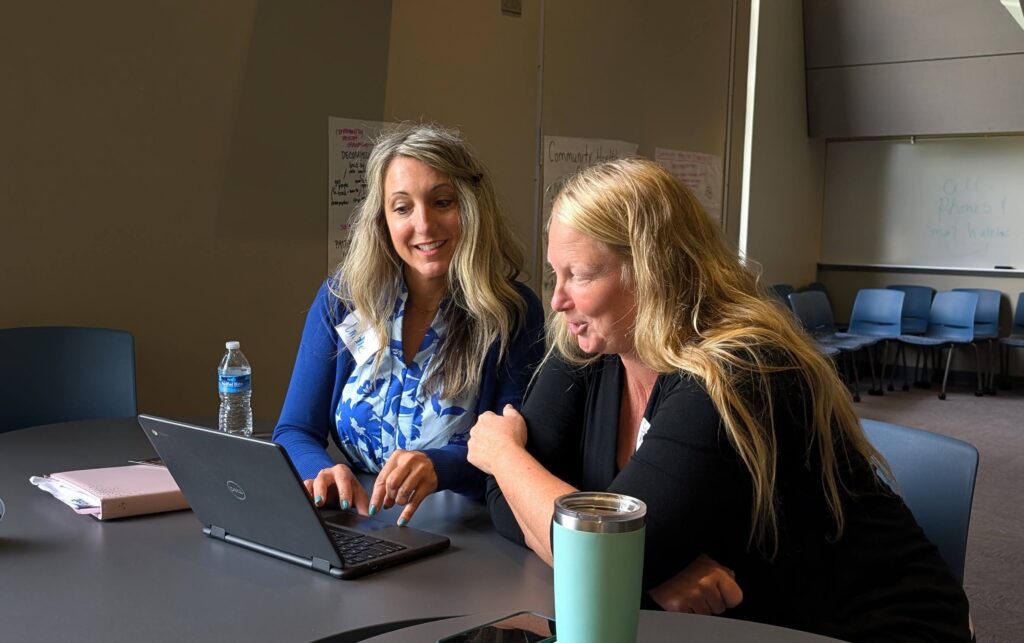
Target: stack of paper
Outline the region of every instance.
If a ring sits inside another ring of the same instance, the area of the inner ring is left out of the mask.
[[[188,504],[166,467],[146,465],[125,466],[62,472],[40,477],[32,476],[30,482],[63,502],[80,514],[89,514],[101,520],[183,509],[188,508]]]

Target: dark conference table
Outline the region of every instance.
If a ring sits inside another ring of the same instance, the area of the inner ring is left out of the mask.
[[[119,465],[156,455],[134,418],[73,422],[0,433],[0,495],[8,510],[0,524],[0,640],[151,641],[310,641],[325,638],[335,641],[355,641],[399,627],[444,617],[530,610],[553,613],[552,570],[530,552],[501,538],[492,528],[485,506],[444,491],[428,498],[414,517],[411,525],[448,536],[453,546],[444,552],[352,581],[343,581],[206,537],[190,510],[101,522],[76,512],[28,483],[29,476],[61,471]],[[725,619],[708,619],[707,623],[656,613],[644,613],[643,624],[679,619],[676,634],[719,630],[731,640],[829,640],[792,631]],[[384,640],[421,641],[415,631],[409,632]],[[385,519],[397,520],[397,508],[384,513]]]

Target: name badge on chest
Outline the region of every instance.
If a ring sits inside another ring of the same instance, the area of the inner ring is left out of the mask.
[[[639,449],[643,442],[646,435],[650,428],[650,424],[646,418],[642,418],[637,435],[635,451]]]
[[[355,364],[363,364],[369,361],[380,349],[380,342],[373,330],[368,328],[360,331],[361,319],[354,310],[348,314],[341,323],[335,326],[336,331],[351,354]]]

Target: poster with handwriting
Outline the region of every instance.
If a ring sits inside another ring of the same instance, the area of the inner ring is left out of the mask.
[[[638,144],[619,140],[545,136],[543,152],[543,221],[546,222],[560,182],[583,167],[610,160],[637,155]],[[554,275],[545,266],[542,286],[543,294],[542,299],[547,312],[554,288]],[[546,233],[541,251],[546,252]]]
[[[328,232],[327,265],[328,272],[333,272],[343,257],[347,249],[350,220],[357,206],[365,199],[366,183],[366,162],[375,139],[388,123],[329,117],[328,210]]]
[[[663,148],[655,148],[655,161],[670,172],[692,191],[712,219],[721,223],[723,169],[721,157],[716,155]]]

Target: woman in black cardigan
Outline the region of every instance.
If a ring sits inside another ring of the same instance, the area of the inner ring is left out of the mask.
[[[554,498],[576,490],[607,490],[641,498],[648,506],[644,574],[645,597],[668,609],[723,614],[858,641],[969,641],[967,599],[934,546],[925,537],[905,505],[876,476],[888,466],[864,436],[846,390],[831,365],[785,311],[759,290],[755,275],[727,247],[720,232],[687,189],[654,162],[621,159],[589,168],[569,180],[556,200],[549,225],[548,258],[557,280],[552,300],[551,350],[535,379],[522,413],[484,414],[470,434],[469,461],[493,477],[488,494],[494,522],[504,535],[523,542],[551,563],[549,532]]]

